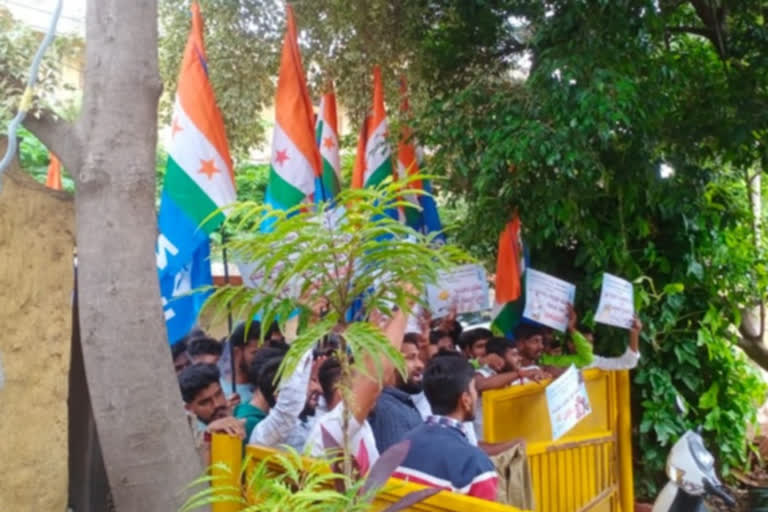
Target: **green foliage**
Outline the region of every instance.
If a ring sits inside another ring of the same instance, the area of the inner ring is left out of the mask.
[[[290,447],[285,447],[285,451],[273,454],[256,463],[246,456],[241,473],[236,480],[244,482],[242,486],[232,486],[232,470],[225,464],[219,463],[209,467],[208,476],[199,477],[189,485],[190,489],[203,488],[189,497],[178,512],[190,512],[214,503],[235,503],[241,506],[243,512],[281,512],[298,510],[312,512],[368,512],[377,493],[389,486],[386,482],[399,463],[381,462],[385,455],[374,465],[383,471],[371,471],[366,478],[349,479],[342,474],[333,470],[340,460],[324,460],[312,459]],[[436,494],[440,489],[427,489],[409,494],[387,508],[387,512],[396,512]]]
[[[28,173],[39,182],[45,184],[47,178],[48,166],[50,162],[48,149],[37,138],[24,128],[20,128],[17,133],[19,138],[19,162],[23,170]],[[62,168],[62,189],[70,192],[74,192],[74,182],[71,177],[67,174],[65,169]]]
[[[655,496],[668,448],[687,427],[701,423],[725,473],[746,463],[745,433],[766,388],[745,356],[737,348],[742,311],[763,300],[767,282],[764,252],[754,241],[747,179],[765,167],[768,93],[765,60],[768,31],[758,1],[740,2],[718,12],[716,21],[695,8],[703,2],[656,2],[637,0],[610,2],[518,1],[497,3],[506,18],[516,17],[531,66],[528,71],[518,69],[515,51],[476,72],[468,65],[458,81],[432,82],[432,98],[419,113],[418,139],[434,149],[426,171],[444,175],[443,190],[455,225],[452,235],[475,255],[492,263],[498,234],[515,207],[522,218],[533,265],[576,283],[578,308],[587,319],[598,297],[602,271],[637,279],[636,297],[644,324],[643,355],[633,388],[634,416],[639,427],[636,442],[638,491],[641,496]],[[602,327],[597,329],[598,353],[619,354],[625,348],[624,332]],[[449,72],[452,62],[425,50],[420,54],[426,65]],[[674,408],[674,392],[681,392],[693,410],[687,419],[680,418]],[[675,172],[664,179],[659,169],[666,162]],[[681,28],[701,25],[705,38]]]
[[[13,19],[9,11],[0,6],[0,90],[3,94],[0,98],[0,120],[4,126],[17,112],[19,100],[26,84],[29,67],[42,38],[40,33]],[[82,41],[76,37],[59,35],[54,41],[46,53],[38,73],[38,84],[35,90],[36,105],[48,107],[60,112],[71,108],[71,104],[62,100],[62,91],[71,90],[69,86],[62,83],[63,64],[79,55],[82,51]],[[34,109],[30,115],[35,115]]]
[[[243,512],[298,510],[306,511],[365,510],[363,503],[355,503],[358,499],[356,492],[362,483],[351,485],[348,492],[342,493],[334,490],[334,482],[344,477],[328,471],[328,462],[303,458],[289,446],[284,454],[276,454],[257,463],[247,475],[242,488],[231,486],[231,469],[225,465],[219,465],[211,468],[211,473],[218,476],[202,477],[192,483],[190,488],[203,487],[200,491],[191,496],[179,512],[189,512],[217,502],[236,503],[243,506]],[[248,458],[243,467],[244,472],[251,464]]]

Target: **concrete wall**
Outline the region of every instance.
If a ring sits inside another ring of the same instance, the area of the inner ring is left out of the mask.
[[[74,237],[74,204],[69,194],[48,189],[14,167],[3,175],[0,197],[0,362],[5,383],[0,385],[0,460],[3,467],[0,479],[0,511],[64,512],[67,504],[68,470],[67,398],[71,332],[72,256]],[[0,139],[0,156],[5,150],[5,141]]]

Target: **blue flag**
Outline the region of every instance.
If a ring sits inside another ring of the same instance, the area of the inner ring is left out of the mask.
[[[160,276],[160,285],[169,342],[171,345],[185,336],[197,322],[199,312],[210,292],[199,292],[192,294],[187,294],[192,290],[205,286],[209,286],[213,284],[210,262],[210,244],[207,240],[194,251],[192,260],[175,275],[167,274]]]

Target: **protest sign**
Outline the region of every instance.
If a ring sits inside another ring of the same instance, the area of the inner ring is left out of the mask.
[[[552,436],[553,441],[559,439],[585,417],[591,413],[591,407],[583,380],[579,371],[572,365],[569,369],[547,387],[545,391],[551,424]]]
[[[457,267],[449,271],[440,272],[436,285],[427,286],[427,300],[433,317],[438,318],[448,314],[452,306],[456,305],[458,313],[467,313],[485,310],[489,308],[489,288],[486,273],[482,266],[474,264],[470,264]]]
[[[634,310],[633,287],[631,283],[614,275],[604,273],[601,293],[599,303],[595,317],[595,321],[601,323],[627,329],[631,328],[634,318]]]
[[[523,315],[524,317],[557,330],[564,332],[568,323],[568,305],[573,303],[575,295],[575,285],[533,269],[528,269],[526,273],[526,299]]]

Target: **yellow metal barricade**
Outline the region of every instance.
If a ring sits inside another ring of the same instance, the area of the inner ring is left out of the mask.
[[[240,485],[239,478],[242,453],[242,445],[239,439],[219,434],[213,436],[211,450],[211,465],[222,464],[236,469],[231,470],[214,470],[216,475],[225,477],[214,480],[213,485],[219,487],[217,494],[221,500],[232,495],[231,485]],[[414,512],[465,512],[476,511],[499,512],[522,512],[516,508],[449,492],[443,491],[420,503],[414,505],[404,510]],[[423,489],[423,486],[392,478],[386,485],[383,491],[378,494],[371,508],[372,512],[382,511],[409,493]],[[252,466],[268,458],[277,452],[275,449],[258,446],[249,445],[246,452]],[[212,512],[237,512],[243,508],[237,503],[229,501],[212,503]]]
[[[211,485],[216,491],[216,495],[219,500],[211,504],[211,512],[238,512],[243,507],[236,501],[240,494],[240,481],[243,456],[243,445],[241,440],[237,437],[220,434],[213,434],[211,441],[211,474],[212,478]]]
[[[537,512],[631,512],[633,508],[631,433],[628,372],[603,372],[597,369],[583,372],[592,412],[558,441],[553,442],[545,392],[545,383],[534,383],[485,392],[482,397],[483,405],[484,438],[486,442],[500,442],[520,438],[525,439],[532,477]]]

